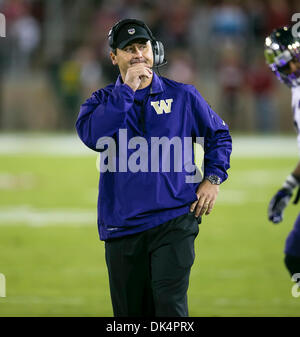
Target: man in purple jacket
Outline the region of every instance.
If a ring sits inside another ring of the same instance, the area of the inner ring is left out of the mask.
[[[198,224],[203,214],[208,214],[212,211],[221,183],[226,180],[232,146],[227,125],[211,108],[193,86],[180,83],[155,75],[153,68],[166,64],[162,42],[156,40],[147,26],[141,21],[133,19],[125,19],[114,25],[109,34],[110,55],[113,64],[118,66],[120,75],[115,83],[95,92],[82,106],[76,124],[77,132],[82,141],[90,148],[101,153],[98,207],[98,224],[100,239],[105,241],[105,253],[108,270],[113,311],[115,316],[188,316],[187,295],[190,271],[194,260],[194,241],[199,231]],[[194,156],[193,143],[200,143],[204,140],[203,180],[200,172],[194,164]]]

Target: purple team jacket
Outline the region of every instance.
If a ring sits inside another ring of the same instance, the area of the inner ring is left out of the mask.
[[[164,158],[159,159],[159,172],[154,172],[150,169],[146,172],[142,171],[134,172],[129,170],[120,172],[118,159],[124,155],[123,149],[129,144],[120,144],[119,139],[120,130],[127,131],[128,142],[132,137],[141,136],[150,144],[153,137],[180,138],[184,143],[184,138],[190,137],[194,140],[198,137],[204,137],[204,176],[213,174],[219,176],[225,182],[232,149],[232,142],[228,127],[224,122],[211,108],[194,86],[180,83],[158,76],[153,72],[153,78],[148,94],[142,102],[135,100],[135,93],[130,87],[123,83],[120,75],[115,83],[93,93],[91,97],[82,105],[76,124],[78,134],[83,143],[93,150],[100,152],[107,149],[99,149],[99,140],[103,137],[110,137],[117,145],[115,158],[117,168],[116,172],[107,171],[100,173],[98,203],[98,228],[101,241],[132,234],[147,230],[183,214],[188,213],[191,203],[197,200],[196,191],[199,183],[186,183],[186,176],[192,174],[183,170],[179,172],[174,170],[174,158],[171,147],[170,154],[170,172],[161,169]],[[128,159],[132,154],[134,149],[127,149],[125,155]],[[182,168],[186,158],[182,156]],[[150,149],[149,151],[149,167],[151,160]]]

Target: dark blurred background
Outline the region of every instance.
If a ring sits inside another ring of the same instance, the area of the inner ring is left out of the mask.
[[[160,69],[161,75],[182,82],[194,84],[213,108],[229,125],[232,131],[243,133],[280,133],[292,131],[292,117],[289,89],[278,82],[265,63],[263,55],[264,38],[275,28],[291,23],[292,14],[300,11],[299,1],[289,0],[200,1],[194,0],[50,0],[0,0],[0,12],[5,15],[7,26],[7,38],[0,38],[0,131],[36,130],[49,131],[74,131],[74,124],[78,114],[80,105],[96,90],[116,80],[119,71],[110,62],[107,35],[112,25],[117,21],[124,18],[136,18],[144,20],[151,29],[157,39],[164,43],[168,64]]]

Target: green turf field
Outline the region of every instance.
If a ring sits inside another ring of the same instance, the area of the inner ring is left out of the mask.
[[[0,154],[0,273],[5,274],[7,287],[5,299],[0,297],[0,316],[112,316],[107,273],[104,258],[104,245],[98,238],[96,222],[96,209],[98,174],[96,167],[96,155],[84,156],[78,155],[70,156],[24,153],[24,154]],[[204,218],[196,243],[196,257],[191,276],[189,294],[190,316],[300,316],[300,297],[294,298],[291,293],[293,283],[283,264],[283,248],[286,237],[298,212],[299,206],[290,205],[286,210],[284,223],[276,226],[267,221],[266,210],[269,200],[297,162],[297,152],[295,156],[282,159],[274,157],[237,156],[232,158],[229,180],[222,185],[217,204],[212,214]]]

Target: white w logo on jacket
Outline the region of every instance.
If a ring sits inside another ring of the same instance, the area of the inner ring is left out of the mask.
[[[163,100],[152,102],[151,101],[151,106],[153,106],[157,114],[170,113],[171,111],[171,107],[173,100],[174,99],[165,99],[167,100]]]

